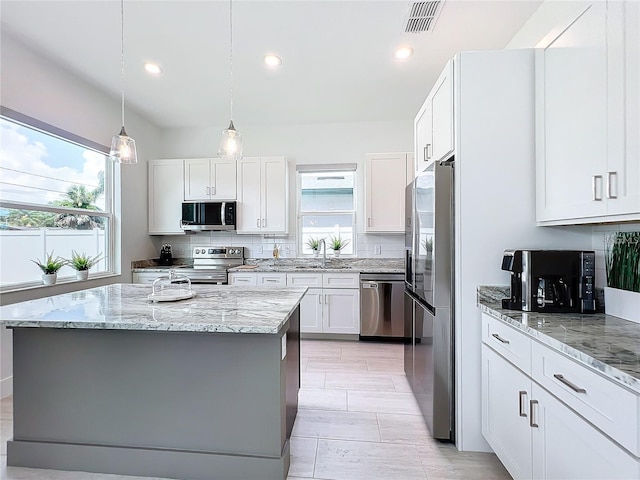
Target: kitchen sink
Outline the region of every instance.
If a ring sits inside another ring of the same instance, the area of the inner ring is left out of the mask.
[[[353,268],[351,266],[329,265],[324,266],[320,265],[308,265],[306,266],[295,266],[296,269],[332,269],[336,270],[349,269]]]

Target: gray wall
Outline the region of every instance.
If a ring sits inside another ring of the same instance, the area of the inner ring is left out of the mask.
[[[6,107],[108,147],[112,136],[119,131],[121,124],[120,97],[112,97],[91,86],[82,79],[32,51],[2,30],[0,58],[2,69],[2,106]],[[139,161],[138,165],[124,166],[121,173],[121,250],[116,269],[123,274],[99,280],[91,280],[82,284],[82,288],[117,282],[127,282],[131,281],[130,266],[131,260],[149,257],[154,251],[152,242],[147,233],[147,159],[159,157],[159,129],[127,108],[127,131],[136,140]],[[47,287],[38,287],[18,292],[1,294],[0,305],[8,304],[79,289],[77,282]],[[10,378],[12,370],[10,332],[0,326],[0,397],[10,393]]]

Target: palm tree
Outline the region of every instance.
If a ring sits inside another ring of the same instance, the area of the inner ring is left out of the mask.
[[[85,186],[81,185],[73,185],[67,189],[66,195],[65,199],[53,202],[53,205],[71,208],[84,209],[94,211],[101,210],[93,204],[100,193],[100,187],[92,191],[87,190]],[[92,217],[88,215],[81,215],[73,213],[58,213],[55,217],[55,225],[59,227],[86,230],[100,228],[102,224],[102,218],[98,217]]]

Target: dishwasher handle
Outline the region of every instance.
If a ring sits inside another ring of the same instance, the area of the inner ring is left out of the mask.
[[[378,282],[361,282],[360,284],[361,288],[368,289],[378,289]]]

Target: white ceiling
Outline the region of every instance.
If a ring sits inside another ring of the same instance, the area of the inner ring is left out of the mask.
[[[418,34],[404,34],[404,20],[410,4],[407,0],[307,1],[233,0],[233,71],[234,122],[240,131],[243,125],[253,125],[411,120],[449,57],[459,50],[502,49],[543,1],[539,0],[446,0],[433,32]],[[225,125],[229,118],[229,2],[213,0],[125,0],[126,105],[160,127]],[[55,1],[1,0],[1,35],[9,34],[119,99],[120,93],[120,1],[111,0]],[[414,48],[414,56],[401,64],[392,58],[396,46],[407,43]],[[268,70],[261,60],[268,51],[283,57],[283,65],[277,70]],[[160,63],[165,73],[157,79],[142,71],[145,60]]]

